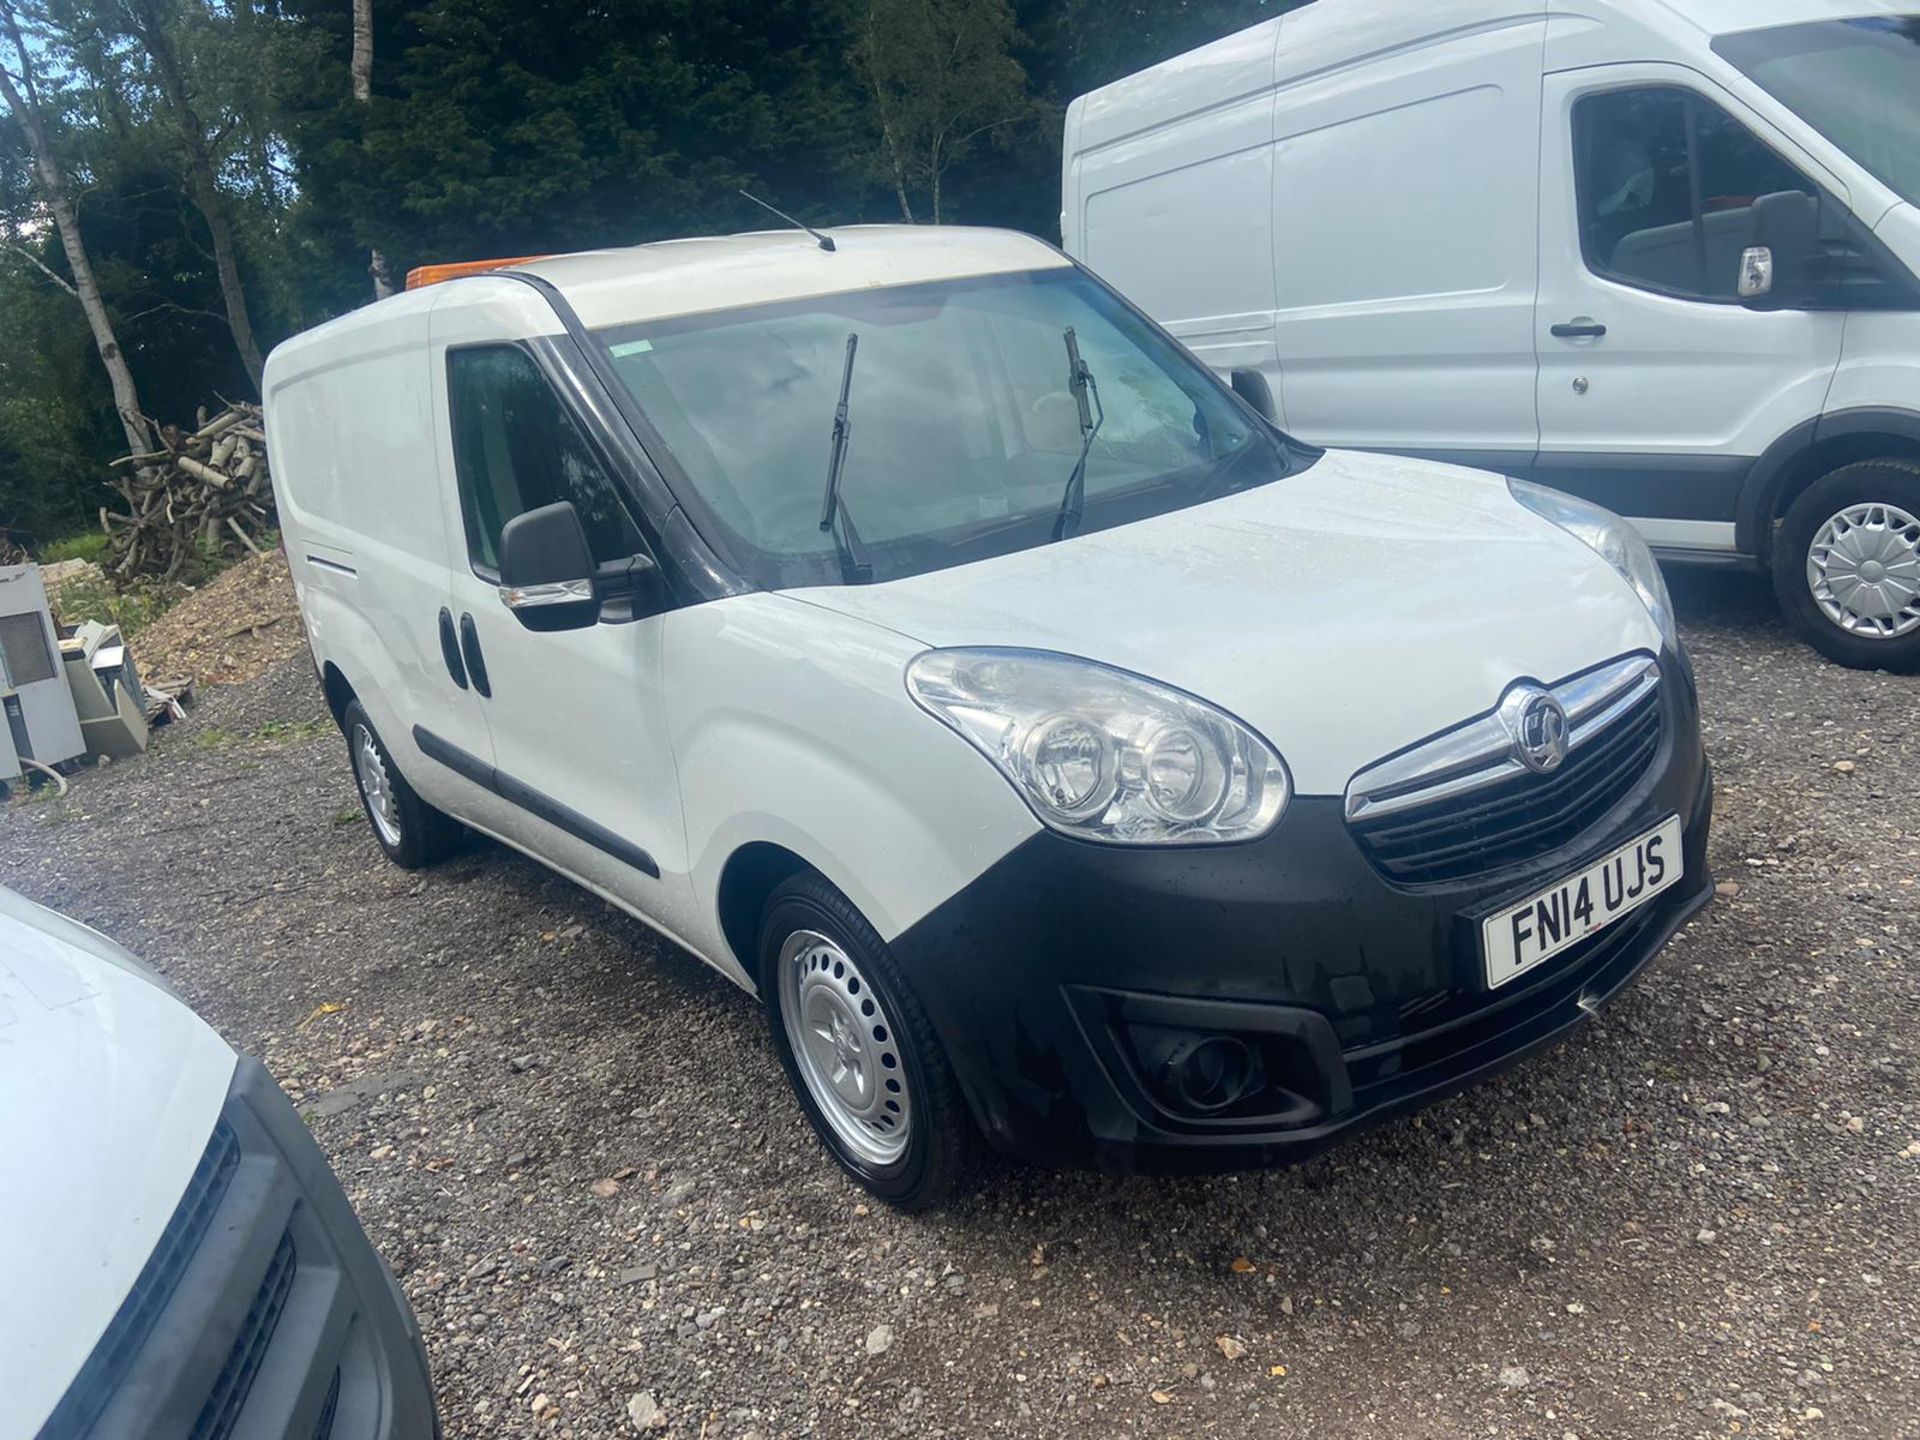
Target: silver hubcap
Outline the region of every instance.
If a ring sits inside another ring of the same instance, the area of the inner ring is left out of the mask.
[[[838,1138],[859,1158],[878,1167],[898,1161],[907,1147],[911,1122],[911,1096],[893,1023],[873,989],[837,943],[821,933],[802,930],[787,937],[779,956],[780,998],[785,1032],[808,1090]]]
[[[371,732],[362,724],[354,728],[352,748],[356,777],[372,824],[383,841],[390,847],[397,847],[401,842],[400,816],[385,758]]]
[[[1807,561],[1808,581],[1817,604],[1832,622],[1849,633],[1870,639],[1893,639],[1920,628],[1920,520],[1895,506],[1869,503],[1849,507],[1830,518],[1814,535]]]

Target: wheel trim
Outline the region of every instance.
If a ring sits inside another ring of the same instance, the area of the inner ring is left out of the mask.
[[[778,962],[782,1023],[800,1078],[835,1137],[859,1160],[879,1168],[899,1161],[909,1145],[913,1118],[911,1092],[893,1019],[868,980],[837,942],[820,932],[800,929],[784,940]]]
[[[1852,504],[1831,517],[1814,533],[1807,557],[1807,580],[1815,602],[1830,621],[1849,633],[1869,640],[1897,639],[1920,629],[1920,519],[1896,506],[1879,503]]]
[[[376,739],[365,725],[355,725],[352,744],[355,774],[370,820],[377,834],[389,848],[397,848],[402,842],[401,818],[388,765]]]

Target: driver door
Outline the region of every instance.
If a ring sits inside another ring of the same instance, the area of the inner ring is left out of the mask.
[[[1541,273],[1536,321],[1540,442],[1536,479],[1604,504],[1633,521],[1653,544],[1670,549],[1732,550],[1738,493],[1757,458],[1793,425],[1819,416],[1839,362],[1846,317],[1841,311],[1750,307],[1736,293],[1739,259],[1752,234],[1752,203],[1761,195],[1791,190],[1844,195],[1837,180],[1696,73],[1671,65],[1634,63],[1555,73],[1546,76],[1540,234]]]
[[[522,512],[561,500],[571,501],[581,517],[597,562],[606,564],[648,553],[647,543],[594,435],[553,383],[566,365],[572,342],[561,336],[520,339],[519,296],[509,296],[501,309],[472,304],[438,309],[433,320],[436,428],[453,544],[452,602],[490,740],[498,834],[671,932],[684,933],[691,905],[684,827],[664,704],[663,631],[670,612],[545,634],[526,629],[499,597],[500,529]]]

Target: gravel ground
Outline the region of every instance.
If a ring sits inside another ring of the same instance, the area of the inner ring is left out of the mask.
[[[426,1332],[450,1437],[658,1433],[685,1436],[1070,1434],[1575,1437],[1920,1435],[1920,976],[1914,964],[1920,846],[1918,682],[1833,669],[1787,636],[1755,581],[1700,575],[1678,585],[1721,789],[1713,853],[1723,895],[1597,1022],[1494,1083],[1361,1137],[1301,1169],[1203,1181],[1124,1180],[998,1166],[963,1210],[911,1219],[866,1204],[821,1155],[789,1097],[755,1003],[621,914],[516,856],[484,844],[420,877],[386,867],[358,815],[342,748],[298,659],[208,698],[144,760],[81,778],[70,797],[0,810],[0,881],[96,925],[154,961],[233,1042],[260,1055],[307,1112],[373,1238],[401,1277]]]

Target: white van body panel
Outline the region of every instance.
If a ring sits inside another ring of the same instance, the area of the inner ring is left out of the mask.
[[[0,1382],[7,1396],[10,1434],[33,1435],[63,1396],[139,1277],[188,1185],[226,1100],[237,1060],[234,1051],[131,956],[103,936],[0,887],[0,1154],[5,1154],[4,1223],[0,1223],[0,1271],[8,1285],[0,1313]]]
[[[430,311],[440,295],[431,290],[404,294],[296,337],[271,352],[262,385],[268,442],[275,459],[275,491],[284,545],[315,665],[333,662],[352,680],[382,737],[430,802],[443,807],[458,799],[455,777],[432,774],[413,748],[406,717],[439,700],[446,676],[433,621],[444,601],[448,557],[437,474],[420,452],[420,439],[431,432],[432,410],[426,348]]]
[[[1282,421],[1311,441],[1388,449],[1416,438],[1459,450],[1533,452],[1533,327],[1534,237],[1515,215],[1531,213],[1538,166],[1537,112],[1545,18],[1541,3],[1491,7],[1483,0],[1454,0],[1413,8],[1383,0],[1305,7],[1082,98],[1069,111],[1063,228],[1067,250],[1152,313],[1217,369],[1251,368],[1265,373]],[[1354,226],[1353,214],[1402,213],[1415,204],[1432,220],[1416,237],[1395,226]],[[1472,180],[1462,176],[1456,152],[1461,125],[1477,136]]]
[[[803,596],[937,645],[1013,645],[1084,656],[1176,686],[1222,707],[1259,731],[1283,755],[1301,795],[1339,795],[1356,772],[1459,719],[1489,710],[1518,675],[1550,684],[1616,655],[1661,649],[1659,633],[1643,607],[1621,604],[1626,582],[1579,542],[1514,503],[1498,477],[1391,457],[1328,452],[1313,467],[1272,485],[1063,543],[882,584],[804,591]],[[1381,575],[1393,574],[1392,604],[1381,604]]]
[[[1172,73],[1148,72],[1138,87],[1115,86],[1074,103],[1067,120],[1071,142],[1088,158],[1069,172],[1065,226],[1069,250],[1155,316],[1165,317],[1170,330],[1215,369],[1251,368],[1277,374],[1271,316],[1276,302],[1272,267],[1246,263],[1246,253],[1270,250],[1274,238],[1272,209],[1274,53],[1283,20],[1275,18],[1183,56]],[[1137,250],[1178,257],[1174,265],[1145,267],[1131,262]],[[1196,86],[1212,97],[1208,106],[1196,110],[1191,99]]]
[[[1915,316],[1909,313],[1860,312],[1849,316],[1842,358],[1828,401],[1828,411],[1836,415],[1865,410],[1914,410],[1920,389],[1915,356]],[[1920,275],[1920,209],[1903,203],[1889,211],[1875,231],[1877,237],[1900,260]]]
[[[1415,7],[1373,0],[1363,4],[1305,7],[1284,21],[1277,73],[1273,180],[1276,374],[1270,377],[1303,439],[1363,448],[1443,449],[1483,456],[1534,449],[1533,328],[1535,240],[1515,218],[1531,212],[1538,183],[1538,102],[1544,20],[1539,4],[1452,0]],[[1411,213],[1422,217],[1417,232],[1397,221]],[[1470,164],[1462,153],[1461,135],[1473,135]]]
[[[1459,0],[1413,7],[1384,0],[1320,0],[1074,100],[1065,129],[1062,224],[1066,250],[1130,295],[1218,370],[1259,369],[1284,427],[1312,442],[1513,470],[1613,505],[1667,551],[1727,555],[1765,542],[1739,528],[1773,446],[1841,409],[1885,409],[1916,419],[1914,314],[1786,312],[1678,298],[1598,276],[1580,250],[1570,108],[1583,93],[1635,85],[1677,86],[1717,104],[1835,198],[1920,275],[1912,207],[1711,48],[1720,34],[1796,23],[1913,13],[1911,0]],[[1271,144],[1260,149],[1262,71],[1271,45]],[[1239,184],[1202,193],[1187,179],[1229,165]],[[1272,217],[1247,220],[1246,188],[1270,188]],[[1605,323],[1601,338],[1553,336],[1553,326]],[[1218,117],[1242,117],[1228,139]]]
[[[690,938],[709,957],[730,956],[715,904],[727,860],[749,843],[775,843],[800,856],[847,894],[884,939],[892,939],[1037,831],[1041,825],[1014,790],[971,746],[913,704],[904,684],[905,665],[927,647],[884,624],[827,609],[838,591],[800,590],[745,595],[674,612],[667,642],[672,745],[680,765],[693,889],[708,900]],[[870,587],[888,593],[908,582]]]

